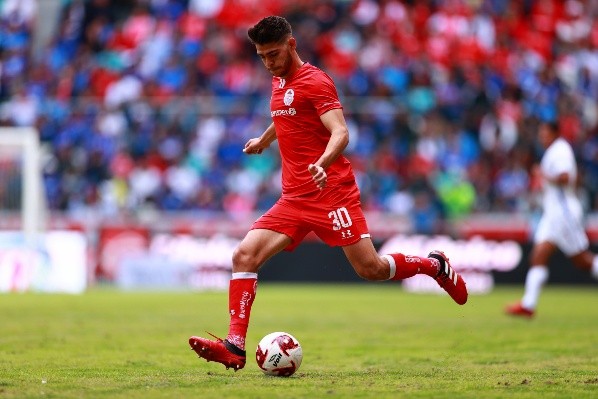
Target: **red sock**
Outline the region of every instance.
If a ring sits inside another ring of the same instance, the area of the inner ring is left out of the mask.
[[[439,268],[439,262],[435,259],[415,256],[411,255],[404,255],[400,253],[392,253],[394,254],[385,255],[391,266],[390,273],[390,280],[400,280],[408,278],[418,274],[425,274],[434,277],[437,275]],[[394,265],[390,260],[394,260]]]
[[[257,286],[257,274],[253,273],[242,273],[246,276],[235,278],[235,273],[233,273],[233,277],[230,281],[229,286],[229,309],[230,317],[229,332],[227,338],[228,341],[239,348],[245,351],[245,340],[248,328],[251,309],[255,297]]]

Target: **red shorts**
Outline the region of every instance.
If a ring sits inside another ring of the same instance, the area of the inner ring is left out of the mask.
[[[329,246],[344,246],[353,244],[365,237],[370,237],[366,221],[361,207],[359,191],[355,183],[332,187],[328,187],[318,194],[312,197],[297,197],[293,198],[281,197],[272,208],[263,215],[252,225],[251,229],[266,229],[275,231],[289,236],[294,241],[284,249],[291,252],[297,247],[308,233],[312,231]]]

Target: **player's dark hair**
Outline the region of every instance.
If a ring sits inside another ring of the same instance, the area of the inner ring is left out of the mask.
[[[259,21],[256,25],[248,29],[248,36],[252,43],[262,45],[272,43],[278,43],[292,34],[292,29],[290,23],[285,18],[278,16],[268,16]]]
[[[544,124],[549,129],[551,133],[555,135],[559,135],[559,127],[558,122],[554,121],[544,121],[540,123]]]

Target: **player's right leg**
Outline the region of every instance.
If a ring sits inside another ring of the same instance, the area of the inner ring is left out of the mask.
[[[292,243],[292,239],[286,235],[275,231],[264,229],[253,229],[248,232],[233,254],[233,274],[229,284],[229,310],[230,316],[229,333],[225,340],[209,334],[216,339],[211,339],[194,336],[189,338],[189,343],[192,349],[202,358],[223,364],[227,369],[231,367],[236,371],[244,367],[246,361],[245,344],[245,339],[248,327],[252,304],[255,297],[257,286],[257,272],[260,266],[273,255],[279,252]]]
[[[542,288],[548,279],[549,273],[547,263],[550,258],[557,248],[552,242],[546,241],[535,243],[530,256],[530,262],[531,266],[527,272],[524,289],[524,294],[521,301],[508,305],[505,309],[505,313],[509,315],[514,316],[529,318],[533,317],[536,309]]]
[[[593,278],[598,280],[598,254],[591,252],[588,248],[577,254],[570,256],[570,258],[575,266],[580,269],[589,273]]]

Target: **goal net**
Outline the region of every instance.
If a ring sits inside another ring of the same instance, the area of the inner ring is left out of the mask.
[[[40,233],[46,228],[46,198],[43,188],[41,164],[41,148],[37,131],[33,128],[0,128],[0,230],[9,230],[22,232],[26,243],[34,245]]]

